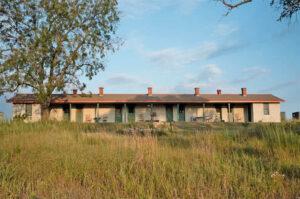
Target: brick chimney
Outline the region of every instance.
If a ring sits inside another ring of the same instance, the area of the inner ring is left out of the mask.
[[[148,96],[152,96],[152,87],[148,87]]]
[[[77,89],[73,89],[73,95],[76,95],[77,93]]]
[[[246,96],[247,94],[247,88],[243,88],[241,89],[242,91],[242,96]]]
[[[221,90],[219,88],[217,91],[218,96],[219,95],[221,95]]]
[[[200,89],[199,88],[195,88],[195,95],[198,96],[200,95]]]
[[[99,87],[99,95],[102,96],[103,96],[104,92],[104,88],[103,87]]]

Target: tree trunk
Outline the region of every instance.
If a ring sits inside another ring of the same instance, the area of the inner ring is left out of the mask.
[[[49,113],[50,113],[49,109],[49,105],[45,104],[41,104],[41,119],[44,120],[48,120],[49,118]]]

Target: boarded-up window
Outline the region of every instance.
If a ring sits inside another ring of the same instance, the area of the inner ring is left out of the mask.
[[[27,116],[32,116],[32,104],[26,104],[26,112],[25,112]]]
[[[270,104],[266,103],[264,105],[264,115],[269,115],[269,105]]]

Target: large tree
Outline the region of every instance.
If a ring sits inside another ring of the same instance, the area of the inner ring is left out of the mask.
[[[281,11],[280,17],[277,19],[280,21],[284,19],[291,19],[300,9],[300,0],[270,0],[270,5],[273,6],[274,6]],[[249,3],[253,2],[253,0],[216,0],[221,2],[228,8],[228,12],[227,14],[233,9]]]
[[[117,8],[117,0],[0,0],[0,95],[6,92],[16,92],[21,88],[31,88],[41,105],[42,118],[47,120],[49,113],[49,109],[50,103],[53,93],[63,91],[66,85],[72,84],[82,90],[85,86],[78,77],[85,74],[90,79],[100,71],[104,69],[103,59],[108,52],[115,50],[119,43],[115,37],[115,33],[119,20],[119,12]]]

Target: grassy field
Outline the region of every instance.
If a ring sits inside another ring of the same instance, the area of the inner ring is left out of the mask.
[[[300,123],[264,124],[214,124],[186,123],[166,124],[155,130],[149,131],[153,124],[81,124],[62,122],[43,122],[28,124],[20,122],[0,123],[0,198],[291,198],[295,199],[300,197]]]

